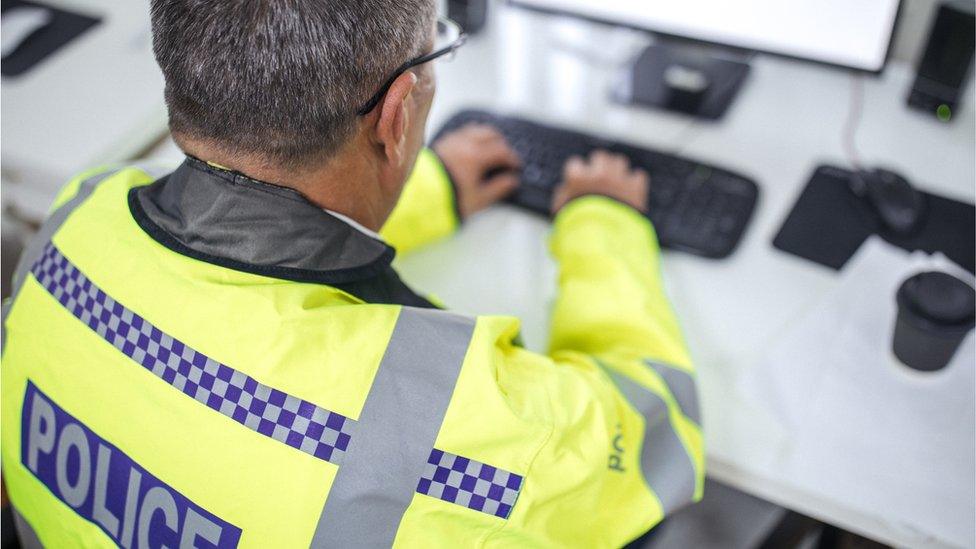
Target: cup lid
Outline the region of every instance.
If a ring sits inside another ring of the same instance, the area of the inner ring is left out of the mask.
[[[898,290],[897,299],[900,306],[910,312],[914,319],[919,320],[933,328],[951,331],[971,329],[976,323],[976,290],[965,282],[945,272],[929,271],[916,274],[905,281]]]

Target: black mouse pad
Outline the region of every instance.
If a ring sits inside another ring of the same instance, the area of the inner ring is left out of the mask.
[[[910,236],[894,235],[885,230],[868,204],[850,190],[848,182],[852,172],[842,168],[825,165],[817,168],[773,241],[776,248],[837,270],[841,268],[871,234],[877,234],[889,243],[910,251],[941,252],[954,262],[974,273],[976,267],[976,206],[925,192],[925,207],[919,228]]]
[[[0,73],[5,77],[16,77],[26,72],[99,23],[99,19],[85,15],[26,0],[4,0],[0,5],[0,12],[5,14],[9,11],[23,7],[39,7],[50,10],[52,17],[50,23],[30,35],[12,52],[0,60]]]

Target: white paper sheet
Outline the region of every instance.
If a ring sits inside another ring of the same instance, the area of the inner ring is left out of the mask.
[[[974,338],[971,332],[946,368],[934,373],[919,373],[899,363],[890,349],[896,312],[895,293],[903,280],[922,270],[945,270],[974,284],[972,276],[940,255],[909,254],[874,238],[866,242],[843,270],[841,285],[791,329],[786,337],[772,345],[766,360],[741,380],[740,391],[781,421],[790,438],[789,449],[774,468],[785,478],[850,506],[888,517],[895,527],[918,531],[960,547],[973,547],[976,522],[976,452],[974,416]]]

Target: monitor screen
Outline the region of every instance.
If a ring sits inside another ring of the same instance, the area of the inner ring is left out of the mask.
[[[899,0],[511,0],[514,5],[580,16],[601,21],[714,43],[790,56],[875,72],[883,69],[897,14]]]

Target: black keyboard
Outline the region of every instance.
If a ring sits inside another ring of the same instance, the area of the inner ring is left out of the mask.
[[[503,116],[482,111],[466,110],[452,117],[437,133],[434,139],[446,132],[472,122],[489,124],[501,132],[523,161],[520,188],[508,199],[512,204],[549,216],[552,191],[561,181],[565,161],[572,155],[586,156],[594,149],[604,149],[627,156],[633,165],[644,169],[649,173],[651,181],[647,210],[662,247],[716,259],[727,257],[734,250],[751,218],[758,198],[758,187],[752,180],[733,172],[681,157],[516,118]]]

